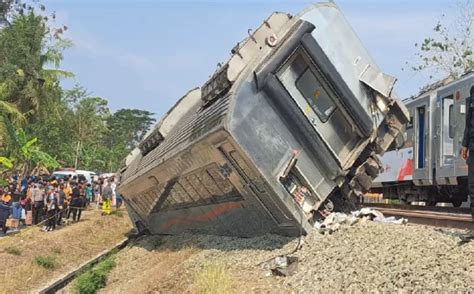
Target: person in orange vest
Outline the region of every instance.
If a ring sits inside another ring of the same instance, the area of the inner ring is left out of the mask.
[[[8,187],[6,187],[5,190],[2,191],[2,194],[1,201],[5,202],[4,203],[9,205],[11,200],[11,195],[8,189]]]

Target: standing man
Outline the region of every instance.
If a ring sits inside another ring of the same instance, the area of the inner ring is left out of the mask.
[[[81,206],[80,194],[80,190],[77,182],[73,182],[72,185],[72,190],[71,199],[67,216],[68,220],[72,212],[73,220],[74,221],[76,221],[77,215],[78,212]]]
[[[18,188],[12,191],[12,217],[19,220],[21,219],[21,214],[22,208],[20,202],[22,194],[21,196],[20,186]]]
[[[462,147],[460,153],[462,159],[467,160],[468,170],[468,191],[470,200],[470,204],[471,214],[474,222],[474,86],[472,86],[470,90],[470,96],[466,100],[466,119],[465,126],[464,135],[462,143]]]
[[[40,187],[38,183],[35,183],[33,187],[32,193],[33,207],[33,224],[37,224],[40,222],[43,215],[45,196],[45,190],[41,188]]]
[[[102,210],[102,214],[105,215],[110,215],[111,213],[111,203],[113,195],[113,191],[111,187],[111,182],[108,182],[104,189],[103,188],[102,203],[103,201]]]

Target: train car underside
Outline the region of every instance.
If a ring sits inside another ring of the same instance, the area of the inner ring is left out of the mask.
[[[384,199],[388,199],[397,200],[404,204],[411,204],[415,202],[423,202],[428,206],[434,206],[438,203],[450,203],[455,207],[461,206],[463,202],[468,200],[467,181],[467,177],[460,177],[457,179],[458,185],[440,185],[418,186],[413,184],[413,182],[409,181],[386,183],[381,187],[375,187],[371,188],[371,192],[376,193],[382,193]]]

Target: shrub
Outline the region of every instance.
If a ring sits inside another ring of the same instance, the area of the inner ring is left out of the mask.
[[[17,255],[17,256],[21,255],[21,250],[15,247],[10,247],[12,246],[5,248],[5,252],[6,252],[13,255]]]
[[[209,264],[204,266],[202,270],[196,274],[195,279],[195,284],[199,293],[207,293],[211,294],[230,293],[232,286],[232,281],[229,275],[226,270],[225,266],[218,264]]]
[[[106,259],[98,264],[94,267],[86,271],[79,276],[76,280],[74,285],[74,289],[81,294],[91,294],[95,293],[99,289],[105,287],[107,278],[107,274],[116,266],[114,256],[111,256]]]
[[[54,258],[50,256],[39,256],[35,257],[35,263],[40,266],[47,269],[54,269],[56,265],[56,262]]]

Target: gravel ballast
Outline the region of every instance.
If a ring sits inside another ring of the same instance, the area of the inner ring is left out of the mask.
[[[140,278],[140,283],[145,291],[165,291],[194,292],[193,284],[196,274],[208,263],[223,265],[235,284],[233,288],[237,292],[252,292],[311,293],[318,292],[322,293],[347,291],[356,293],[372,291],[385,293],[403,290],[409,292],[452,292],[463,293],[474,292],[474,242],[460,246],[456,237],[437,231],[430,227],[411,225],[398,225],[362,222],[351,226],[343,226],[331,235],[322,235],[316,231],[303,238],[302,248],[292,255],[299,258],[298,270],[294,275],[287,277],[278,277],[271,275],[269,269],[275,256],[287,254],[295,249],[298,239],[269,235],[253,238],[240,238],[199,235],[183,235],[164,237],[152,237],[144,238],[135,245],[120,252],[118,258],[123,254],[124,258],[128,256],[126,263],[119,264],[112,274],[117,277],[132,268],[140,272],[147,272],[156,263],[157,271],[166,272],[166,279]],[[125,290],[124,285],[134,285],[134,279],[129,275],[130,279],[123,280],[123,286],[117,278],[105,288],[105,292]],[[157,268],[168,258],[173,258],[180,263],[167,268]],[[139,260],[135,265],[132,257],[134,254],[141,257],[142,270]],[[143,263],[144,258],[152,261],[155,257],[159,262]],[[177,260],[176,257],[182,250],[188,252]],[[155,248],[150,248],[150,244],[160,244]]]

